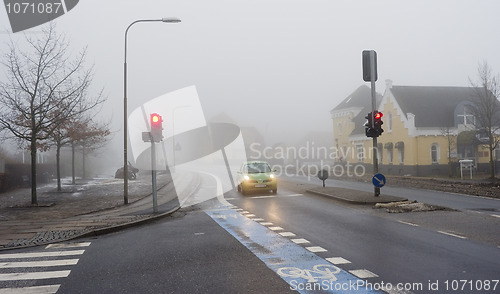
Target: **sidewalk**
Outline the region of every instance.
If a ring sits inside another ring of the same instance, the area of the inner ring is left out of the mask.
[[[123,205],[123,180],[117,179],[103,179],[95,181],[79,181],[76,186],[64,186],[63,192],[56,192],[54,187],[46,187],[38,189],[38,206],[32,206],[28,201],[30,189],[26,189],[0,194],[1,205],[0,210],[0,250],[35,246],[64,241],[80,237],[102,234],[152,220],[172,213],[179,208],[179,198],[183,199],[188,197],[198,189],[200,180],[197,175],[189,173],[176,173],[176,187],[169,174],[157,175],[158,189],[157,195],[158,213],[153,214],[153,203],[151,189],[151,175],[140,175],[136,181],[129,181],[129,205]]]
[[[396,202],[403,201],[408,200],[405,198],[387,195],[381,194],[379,196],[375,197],[373,192],[367,192],[355,190],[341,188],[335,187],[318,187],[316,188],[312,188],[306,191],[311,193],[334,198],[340,200],[354,204],[370,204]]]

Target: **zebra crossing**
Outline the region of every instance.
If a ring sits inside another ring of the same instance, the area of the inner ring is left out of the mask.
[[[68,277],[71,272],[71,267],[77,265],[80,256],[84,254],[85,250],[92,243],[88,242],[80,242],[76,243],[52,244],[46,246],[42,251],[21,253],[10,253],[0,254],[0,294],[8,293],[17,294],[42,293],[48,294],[52,293],[56,293],[61,285],[53,282],[59,279]]]

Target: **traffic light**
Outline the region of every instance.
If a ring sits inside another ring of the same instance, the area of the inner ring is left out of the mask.
[[[365,128],[365,133],[367,137],[379,137],[384,131],[381,127],[383,123],[381,119],[384,115],[382,113],[376,110],[376,111],[368,113],[368,115],[364,117],[368,120],[364,124]]]
[[[365,133],[367,137],[374,137],[375,134],[373,126],[373,113],[371,112],[366,116],[365,117],[367,120],[364,125],[365,127]]]
[[[374,129],[377,137],[381,135],[384,131],[382,128],[383,121],[382,120],[383,115],[381,112],[375,111],[373,116],[374,122]]]
[[[162,122],[163,122],[162,118],[159,114],[155,113],[150,114],[151,133],[152,139],[154,142],[158,142],[162,141],[163,137],[162,130],[163,132]]]

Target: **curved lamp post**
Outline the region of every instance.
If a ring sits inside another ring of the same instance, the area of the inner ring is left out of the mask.
[[[178,23],[182,21],[178,18],[172,17],[165,17],[160,19],[145,19],[137,20],[131,23],[127,28],[125,32],[124,72],[124,168],[123,172],[124,176],[124,204],[128,204],[128,170],[127,147],[127,141],[128,143],[127,134],[128,130],[127,125],[127,112],[128,114],[127,105],[127,37],[128,31],[131,26],[139,22],[155,22],[174,23]]]

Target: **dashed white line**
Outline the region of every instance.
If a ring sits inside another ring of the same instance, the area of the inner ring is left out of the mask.
[[[438,233],[439,233],[451,236],[462,239],[467,239],[467,237],[458,235],[453,233],[442,231],[438,231]]]
[[[398,221],[398,222],[404,224],[417,227],[420,225],[412,223],[399,220]]]
[[[64,259],[66,260],[61,260],[41,261],[19,262],[0,262],[0,268],[10,268],[31,267],[43,267],[60,266],[75,265],[78,263],[78,259]]]
[[[297,244],[302,244],[311,243],[308,240],[301,238],[297,239],[292,239],[291,241]]]
[[[245,216],[249,218],[255,217],[257,215],[251,214],[246,214]]]
[[[497,218],[500,218],[500,215],[492,214],[489,215],[495,217]]]
[[[278,226],[273,226],[275,227],[269,227],[269,229],[274,231],[283,230],[283,228]]]
[[[379,276],[375,274],[368,270],[364,269],[359,269],[361,270],[350,270],[349,272],[354,275],[361,279],[371,278],[376,277],[378,277]]]
[[[274,224],[270,222],[260,222],[261,225],[266,226],[271,226]]]
[[[14,293],[19,294],[33,294],[38,293],[51,294],[55,294],[58,290],[60,286],[61,285],[48,285],[46,286],[36,286],[32,287],[14,288],[8,288],[0,289],[0,294],[10,294]]]
[[[14,273],[0,274],[0,281],[25,280],[49,279],[56,278],[63,278],[67,277],[70,273],[72,271],[68,270],[63,270],[61,271],[51,271],[41,272],[19,273]]]
[[[326,260],[333,264],[337,265],[344,264],[348,264],[352,263],[350,261],[345,259],[341,257],[334,257],[332,258],[326,258]]]
[[[86,251],[84,250],[70,250],[66,251],[62,251],[42,252],[31,253],[11,254],[0,254],[0,259],[13,259],[26,258],[47,257],[60,256],[81,255]]]
[[[251,198],[254,199],[260,199],[273,198],[278,197],[274,195],[270,195],[268,196],[255,196]]]
[[[310,246],[312,247],[307,247],[305,248],[311,252],[315,253],[320,252],[327,252],[327,250],[319,246]]]
[[[291,232],[282,232],[278,234],[282,235],[280,236],[287,237],[294,237],[297,235]]]
[[[56,249],[70,248],[81,247],[86,247],[90,246],[91,242],[79,242],[81,243],[77,243],[59,244],[50,244],[45,247],[45,249],[55,248]]]
[[[253,221],[260,222],[265,220],[261,218],[252,218]]]

